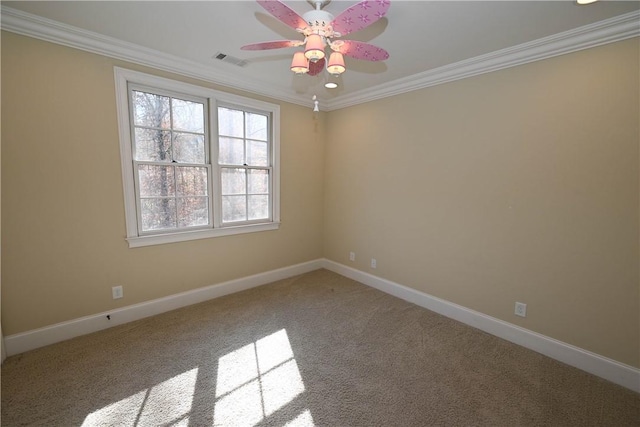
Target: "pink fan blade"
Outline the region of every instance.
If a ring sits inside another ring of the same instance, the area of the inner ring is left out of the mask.
[[[294,29],[302,28],[306,28],[308,25],[305,20],[289,7],[277,0],[257,0],[258,5],[259,4],[272,15],[280,21]]]
[[[314,76],[318,74],[324,69],[325,63],[326,63],[325,58],[323,58],[315,62],[309,62],[309,70],[308,74],[311,76]]]
[[[281,40],[283,41],[272,41],[253,44],[247,45],[241,47],[242,50],[265,50],[283,48],[297,46],[301,43],[297,41]]]
[[[389,55],[386,50],[370,44],[358,41],[349,40],[345,40],[338,50],[344,55],[357,59],[371,61],[382,61],[388,59]]]
[[[338,32],[343,36],[355,31],[360,30],[372,24],[382,18],[386,13],[390,5],[390,0],[364,0],[359,3],[347,9],[335,18],[332,24],[334,30]]]

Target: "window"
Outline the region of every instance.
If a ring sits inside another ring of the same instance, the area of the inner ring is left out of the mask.
[[[127,234],[130,247],[150,245],[249,232],[278,229],[279,223],[279,106],[124,69],[116,68],[115,73]]]
[[[208,136],[205,129],[206,107],[206,99],[197,99],[186,100],[163,94],[158,90],[141,88],[130,84],[130,98],[133,162],[139,232],[146,233],[161,230],[177,230],[210,225],[210,165],[208,161]]]
[[[232,223],[238,221],[263,221],[269,218],[269,186],[271,171],[269,159],[268,116],[260,113],[254,113],[231,108],[218,107],[218,122],[219,162],[221,171],[222,195],[222,223]]]

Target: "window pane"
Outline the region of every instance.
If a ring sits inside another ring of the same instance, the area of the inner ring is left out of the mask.
[[[219,164],[244,165],[244,145],[243,140],[239,139],[229,138],[225,138],[221,137],[219,140],[220,147],[219,148]]]
[[[137,91],[132,91],[132,96],[134,124],[140,126],[169,129],[170,127],[170,118],[169,109],[170,103],[168,97]]]
[[[226,168],[221,170],[222,195],[245,194],[246,192],[246,174],[244,169],[230,169]]]
[[[268,145],[266,142],[256,141],[247,141],[247,164],[251,166],[268,166]]]
[[[140,161],[171,161],[170,150],[170,132],[161,130],[154,129],[136,128],[135,131],[135,148],[134,159]]]
[[[218,122],[219,134],[225,136],[244,137],[244,111],[235,110],[219,107],[218,110]]]
[[[173,196],[175,193],[174,178],[174,166],[144,165],[138,165],[139,178],[140,196],[142,197],[153,196]]]
[[[173,98],[173,128],[175,129],[198,133],[204,133],[204,104],[177,99]]]
[[[248,170],[248,194],[269,194],[269,170]]]
[[[140,202],[141,207],[142,227],[143,231],[145,231],[172,228],[176,228],[176,212],[175,199],[171,198],[164,198],[160,199],[141,199]]]
[[[222,210],[223,222],[244,221],[246,220],[246,196],[222,196]]]
[[[269,217],[269,213],[268,202],[269,197],[266,195],[252,195],[248,196],[249,206],[248,212],[250,220],[260,219],[264,219]]]
[[[176,167],[176,183],[177,187],[176,190],[178,196],[208,196],[208,191],[207,183],[208,181],[208,171],[206,167]]]
[[[178,198],[178,227],[187,227],[207,225],[209,224],[209,210],[208,197],[190,197],[186,198]]]
[[[205,149],[204,136],[177,132],[174,132],[173,156],[173,160],[182,163],[198,163],[205,164]]]
[[[267,131],[267,116],[256,114],[246,113],[246,138],[251,139],[256,139],[266,141],[268,132]]]

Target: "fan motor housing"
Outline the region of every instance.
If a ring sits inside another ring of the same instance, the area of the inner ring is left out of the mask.
[[[334,16],[330,13],[326,11],[322,10],[312,10],[304,13],[303,18],[312,28],[319,27],[319,28],[328,27],[334,19]]]

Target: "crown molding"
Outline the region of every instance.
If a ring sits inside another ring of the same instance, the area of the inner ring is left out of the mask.
[[[443,66],[377,86],[335,98],[327,103],[327,109],[331,111],[395,95],[491,72],[582,50],[639,36],[640,32],[640,10],[625,14],[518,45]]]
[[[331,111],[399,94],[541,60],[635,37],[640,36],[640,10],[518,45],[450,64],[323,102],[321,106],[323,110]],[[248,81],[212,64],[206,65],[106,36],[13,9],[1,5],[1,26],[3,30],[145,66],[276,99],[309,107],[307,96],[291,94],[289,87],[279,87]]]
[[[309,105],[308,97],[304,97],[288,94],[290,88],[252,82],[240,78],[215,64],[207,65],[192,61],[173,55],[72,26],[7,7],[1,5],[1,29],[22,35],[112,58],[150,67],[155,69],[174,73],[184,76],[198,79],[231,88],[305,106]]]

